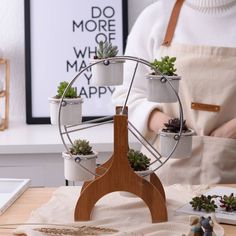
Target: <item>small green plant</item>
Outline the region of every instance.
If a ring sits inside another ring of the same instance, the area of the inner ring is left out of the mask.
[[[151,65],[151,69],[154,70],[154,74],[156,75],[160,75],[162,74],[168,76],[175,76],[178,74],[175,74],[176,70],[177,69],[173,67],[175,66],[174,64],[176,60],[176,57],[172,57],[166,56],[164,57],[162,57],[161,60],[154,59],[154,61],[150,63]]]
[[[57,93],[56,98],[61,98],[65,90],[69,83],[65,81],[62,81],[57,88]],[[76,87],[69,87],[69,88],[65,95],[65,98],[77,98],[77,91]]]
[[[73,155],[89,155],[94,154],[92,150],[92,148],[89,143],[89,141],[82,139],[77,139],[79,140],[75,140],[71,148],[70,149],[70,153]]]
[[[229,212],[232,211],[236,211],[236,195],[235,197],[233,193],[232,192],[229,196],[225,195],[222,197],[221,197],[220,201],[221,205],[220,206],[221,208],[225,208],[225,210]]]
[[[200,195],[202,196],[192,198],[192,202],[191,200],[190,203],[194,210],[200,211],[203,210],[207,212],[215,212],[215,209],[218,208],[218,207],[215,202],[215,199],[220,196],[214,195],[210,195],[206,196],[204,195]]]
[[[194,210],[200,211],[203,210],[207,212],[214,212],[217,207],[218,209],[218,207],[215,202],[216,199],[220,197],[219,204],[220,207],[225,209],[225,211],[236,211],[236,198],[234,195],[234,193],[229,194],[231,195],[224,195],[223,197],[218,195],[207,195],[209,196],[202,195],[198,197],[194,197],[190,202]]]
[[[140,171],[147,170],[150,165],[150,159],[145,155],[139,151],[136,151],[132,149],[129,149],[128,154],[127,154],[130,165],[133,169],[135,171]]]
[[[117,46],[113,46],[111,43],[100,41],[98,45],[98,47],[96,55],[94,59],[103,59],[111,57],[115,57],[118,53],[118,49]]]
[[[175,119],[171,119],[167,122],[169,123],[164,123],[165,127],[162,131],[170,133],[178,133],[180,131],[180,127],[181,123],[179,118],[173,118]],[[182,132],[188,132],[189,130],[186,124],[186,120],[184,120],[183,123],[182,128]]]

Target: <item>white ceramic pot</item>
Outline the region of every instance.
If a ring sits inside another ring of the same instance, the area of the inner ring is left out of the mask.
[[[108,65],[106,65],[105,66],[104,61],[98,59],[96,60],[91,61],[91,63],[96,63],[94,62],[100,61],[101,62],[94,65],[91,67],[92,73],[92,75],[91,84],[95,86],[112,86],[121,85],[123,82],[123,65],[125,61],[123,60],[110,60]]]
[[[143,177],[145,180],[150,181],[150,174],[153,173],[153,170],[147,169],[149,170],[141,171],[135,171],[135,173],[141,177]],[[120,192],[120,195],[126,197],[137,197],[136,195],[129,192],[122,192],[124,191]]]
[[[62,156],[64,159],[64,175],[66,180],[73,181],[87,181],[92,180],[96,177],[91,173],[95,173],[96,166],[96,162],[97,154],[95,151],[94,154],[88,155],[82,156],[84,155],[72,155],[72,156],[66,152],[64,152],[63,151]],[[83,166],[82,168],[75,160],[78,156],[81,159],[80,164]],[[89,172],[86,170],[87,168],[90,172]],[[83,168],[84,166],[86,169]]]
[[[149,74],[146,78],[148,79],[148,101],[162,103],[170,103],[177,102],[177,97],[174,92],[171,86],[168,82],[169,81],[163,82],[161,80],[163,77],[159,75],[153,75]],[[176,92],[178,93],[179,89],[179,82],[181,78],[180,76],[165,76],[171,83]]]
[[[63,99],[64,106],[62,106],[61,111],[60,122],[61,120],[61,125],[73,125],[80,124],[82,121],[82,105],[83,99],[81,98],[72,98],[68,99]],[[58,117],[59,109],[60,99],[54,98],[49,98],[50,110],[50,116],[51,124],[54,125],[58,125]]]
[[[187,158],[191,157],[192,147],[192,137],[194,133],[194,131],[190,129],[188,130],[190,131],[182,133],[178,144],[177,145],[176,149],[174,151],[171,156],[171,158],[181,159],[183,158]],[[174,147],[176,143],[175,137],[176,133],[170,133],[161,131],[160,134],[160,150],[161,155],[165,157],[169,156]]]

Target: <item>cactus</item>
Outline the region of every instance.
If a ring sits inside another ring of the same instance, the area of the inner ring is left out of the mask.
[[[75,140],[71,148],[70,149],[70,153],[73,155],[89,155],[94,154],[92,150],[92,148],[89,143],[89,141],[85,140],[77,139],[79,140]]]
[[[127,154],[130,166],[132,167],[134,171],[140,171],[147,170],[150,165],[150,159],[145,155],[139,151],[136,151],[132,149],[129,149],[128,154]]]
[[[180,119],[176,118],[172,119],[171,119],[167,122],[169,123],[164,123],[165,127],[162,131],[170,133],[178,133],[180,130],[180,123],[181,125]],[[182,132],[187,132],[189,130],[185,123],[186,123],[186,120],[183,121]]]
[[[155,60],[149,64],[151,64],[151,69],[154,70],[154,74],[159,75],[161,74],[169,76],[176,76],[175,71],[176,73],[176,68],[174,68],[174,62],[176,61],[176,57],[172,57],[166,56],[164,58],[163,56],[159,62],[157,59],[153,59]]]
[[[60,84],[57,88],[57,93],[56,98],[61,98],[65,90],[69,83],[65,81],[61,81],[63,82],[60,82]],[[77,98],[77,89],[74,87],[69,87],[69,88],[65,95],[65,98]]]
[[[112,44],[107,42],[100,41],[98,46],[97,55],[95,58],[96,59],[103,59],[111,57],[115,57],[117,55],[118,51],[117,46],[112,46]]]

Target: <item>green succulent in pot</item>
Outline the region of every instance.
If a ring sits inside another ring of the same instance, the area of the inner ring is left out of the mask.
[[[129,149],[127,156],[128,156],[128,160],[130,165],[133,169],[135,171],[143,171],[148,169],[150,165],[150,159],[145,155],[142,152],[134,150],[135,149]]]
[[[57,93],[56,98],[61,98],[69,83],[65,81],[62,81],[57,88]],[[65,98],[75,98],[79,97],[77,95],[77,88],[75,87],[69,87],[65,95]]]
[[[168,119],[168,123],[164,123],[165,128],[162,129],[162,131],[172,133],[178,133],[180,131],[181,123],[180,119],[178,118],[174,118],[169,120]],[[182,123],[182,132],[188,132],[189,130],[186,124],[186,120],[185,119]]]
[[[155,59],[149,63],[149,64],[151,71],[150,73],[146,75],[147,80],[148,78],[147,87],[147,95],[148,101],[162,103],[169,103],[178,102],[178,97],[177,99],[176,93],[178,93],[179,89],[179,81],[181,80],[181,76],[177,75],[176,71],[178,70],[175,67],[176,57],[165,56],[160,59],[161,60]]]
[[[96,55],[91,59],[91,63],[95,63],[91,66],[92,76],[91,85],[98,86],[114,86],[121,85],[123,82],[123,65],[125,62],[125,60],[121,58],[117,57],[118,51],[118,47],[111,44],[113,43],[105,41],[100,41],[97,46]]]
[[[86,139],[76,139],[72,144],[72,145],[69,150],[62,153],[62,157],[64,158],[64,171],[65,179],[72,181],[85,181],[94,179],[95,175],[96,164],[96,160],[98,153],[92,150],[92,147]]]
[[[177,69],[175,68],[175,64],[174,64],[176,60],[176,57],[174,57],[164,56],[166,57],[162,57],[161,60],[154,59],[154,61],[149,64],[151,64],[151,68],[154,72],[152,73],[155,74],[160,75],[161,74],[169,76],[176,76],[177,74],[175,73]]]
[[[96,57],[95,55],[94,59],[103,59],[107,58],[114,57],[118,54],[118,48],[117,46],[113,46],[112,43],[101,41],[100,41],[98,45],[98,50],[97,48]]]
[[[68,87],[69,83],[65,81],[62,81],[57,87],[57,94],[53,96],[48,98],[49,102],[50,114],[50,118],[51,124],[56,125],[59,123],[60,120],[60,125],[73,125],[80,124],[82,121],[82,107],[83,99],[79,96],[77,94],[77,88],[75,87],[69,86]],[[58,119],[59,117],[59,111],[60,103],[63,96],[63,102],[62,100],[61,106],[60,119]],[[65,90],[67,92],[64,94]]]
[[[73,155],[90,155],[94,154],[92,150],[92,148],[88,141],[84,139],[78,139],[74,141],[72,147],[70,149],[70,153]]]

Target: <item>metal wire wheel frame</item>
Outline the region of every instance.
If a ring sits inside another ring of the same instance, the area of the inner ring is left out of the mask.
[[[59,132],[63,143],[68,153],[72,156],[63,136],[65,133],[72,146],[73,143],[69,135],[69,133],[102,125],[106,123],[110,123],[113,122],[113,116],[109,116],[102,118],[100,118],[74,125],[66,125],[62,126],[60,120],[63,103],[65,96],[68,90],[74,83],[79,77],[84,72],[94,66],[94,65],[103,63],[105,66],[109,66],[111,60],[113,62],[120,60],[127,60],[131,61],[136,62],[136,64],[132,78],[125,99],[124,103],[121,110],[121,114],[125,114],[125,108],[128,102],[133,83],[139,63],[143,64],[152,69],[151,63],[143,59],[137,57],[127,56],[118,56],[109,58],[101,59],[90,64],[83,69],[70,81],[63,94],[60,101],[59,107],[58,118],[58,122]],[[166,163],[174,152],[180,140],[182,132],[183,126],[183,110],[181,101],[177,92],[172,84],[170,79],[164,75],[159,71],[155,71],[163,78],[162,82],[169,84],[177,99],[179,106],[179,110],[180,128],[179,132],[175,136],[175,144],[173,148],[163,162],[160,160],[162,157],[160,153],[153,146],[135,127],[129,120],[128,122],[129,124],[128,129],[136,138],[150,153],[156,160],[151,163],[150,166],[157,162],[162,163],[152,171],[154,172]],[[102,123],[97,124],[69,131],[68,128],[71,128],[85,124],[93,123],[98,121]],[[97,174],[92,172],[85,167],[81,163],[75,162],[79,165],[84,169],[95,176],[100,176]],[[112,121],[108,121],[102,122],[103,120],[107,120],[108,118],[112,118]],[[65,131],[61,131],[63,126]],[[108,169],[102,168],[106,170]]]

